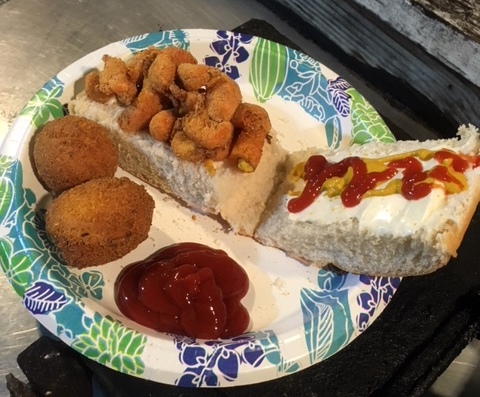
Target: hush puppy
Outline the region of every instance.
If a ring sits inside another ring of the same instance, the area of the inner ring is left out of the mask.
[[[152,222],[154,206],[154,201],[144,187],[125,177],[119,178],[106,177],[92,180],[65,191],[54,200],[46,215],[46,230],[49,236],[60,252],[66,264],[78,268],[101,265],[119,259],[131,251],[147,238]]]
[[[45,187],[55,195],[89,180],[102,177],[113,177],[116,171],[118,157],[116,147],[105,128],[97,123],[82,117],[69,115],[62,118],[49,121],[38,134],[35,139],[33,149],[33,159],[39,176]]]

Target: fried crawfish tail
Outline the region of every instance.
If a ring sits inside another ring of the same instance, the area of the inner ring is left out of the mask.
[[[91,99],[97,102],[102,103],[106,103],[114,96],[113,91],[111,94],[107,94],[103,93],[100,89],[100,72],[95,70],[88,73],[85,78],[85,91],[87,96]]]
[[[240,131],[231,151],[230,157],[242,172],[253,172],[259,164],[266,139],[268,134],[271,129],[271,123],[268,114],[265,109],[257,105],[246,103],[241,103],[237,108],[233,116],[231,121],[235,128]]]
[[[177,108],[177,112],[180,117],[186,115],[187,113],[195,111],[199,106],[204,106],[204,96],[201,92],[197,91],[187,91],[181,88],[174,83],[169,89],[168,97],[172,100],[173,106]]]
[[[141,91],[132,104],[125,109],[119,117],[118,120],[119,125],[125,132],[133,134],[143,129],[147,128],[151,120],[156,114],[162,110],[162,103],[160,95],[157,91],[151,89],[148,85],[144,85]]]
[[[196,91],[206,87],[209,82],[213,79],[221,75],[221,71],[218,69],[207,65],[199,64],[191,64],[185,63],[179,65],[177,69],[177,76],[180,84],[184,90],[189,91]]]
[[[131,105],[137,94],[137,88],[136,83],[129,78],[127,66],[122,59],[108,55],[104,55],[102,59],[104,62],[104,68],[99,75],[99,91],[106,95],[115,95],[120,103],[124,105]]]
[[[167,142],[172,138],[175,124],[176,120],[177,120],[176,109],[172,108],[170,109],[162,110],[153,116],[149,124],[149,131],[151,136],[158,141]]]
[[[199,146],[207,150],[213,150],[230,144],[232,140],[234,129],[232,124],[228,121],[217,122],[212,120],[209,118],[206,110],[200,110],[195,112],[190,112],[181,119],[181,128],[186,135]]]
[[[181,48],[172,46],[173,47],[168,47],[161,49],[161,54],[169,56],[174,63],[177,68],[181,64],[197,64],[198,61],[196,59],[190,52]]]
[[[206,86],[206,108],[208,112],[209,118],[217,122],[230,121],[237,108],[242,100],[242,95],[238,84],[232,79],[224,74],[222,74],[210,80]]]
[[[168,54],[162,52],[157,55],[155,59],[151,64],[148,70],[147,77],[150,83],[154,89],[160,93],[165,93],[174,82],[176,73],[176,66],[173,60]]]
[[[130,59],[126,61],[127,73],[129,78],[140,88],[143,84],[143,79],[147,76],[150,66],[157,56],[161,51],[160,49],[153,47],[149,47],[142,51],[138,52]]]
[[[170,144],[173,152],[177,157],[186,161],[195,162],[200,162],[204,161],[207,157],[207,151],[198,145],[193,141],[182,131],[178,130],[173,136]]]

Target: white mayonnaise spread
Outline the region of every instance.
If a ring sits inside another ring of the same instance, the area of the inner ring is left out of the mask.
[[[357,219],[359,223],[360,230],[374,230],[378,233],[387,233],[402,236],[410,235],[420,229],[438,224],[439,219],[442,215],[440,209],[446,205],[447,197],[442,188],[434,188],[426,197],[416,200],[408,200],[399,194],[393,194],[385,196],[379,196],[364,198],[357,206],[349,208],[344,206],[339,196],[329,198],[324,192],[311,204],[305,209],[297,213],[289,213],[289,218],[294,221],[317,223],[320,226]],[[422,162],[424,170],[428,170],[439,163],[434,160]],[[295,188],[296,191],[302,191],[305,184],[301,179]],[[403,176],[401,172],[394,178],[399,178]],[[289,199],[294,197],[288,195]]]
[[[339,197],[330,198],[323,194],[313,203],[300,213],[289,213],[290,219],[303,222],[314,222],[320,226],[345,221],[356,218],[359,222],[360,230],[365,229],[374,230],[378,233],[390,233],[403,236],[411,234],[423,227],[428,227],[430,222],[435,225],[438,221],[438,209],[445,205],[446,197],[442,189],[433,189],[429,195],[419,200],[407,200],[399,194],[386,196],[365,198],[357,206],[348,208],[343,205]]]

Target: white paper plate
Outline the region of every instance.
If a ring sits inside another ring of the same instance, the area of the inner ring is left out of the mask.
[[[273,42],[243,34],[209,30],[176,30],[142,35],[111,44],[88,55],[69,66],[52,79],[29,101],[12,127],[1,148],[0,157],[0,255],[1,265],[10,283],[22,300],[24,305],[39,322],[73,348],[87,357],[123,373],[168,384],[195,387],[220,387],[250,384],[275,379],[303,369],[323,360],[339,351],[364,331],[384,309],[397,289],[401,279],[376,278],[336,273],[302,265],[275,249],[263,247],[250,239],[227,233],[216,221],[179,206],[177,202],[149,187],[149,191],[156,201],[153,226],[148,239],[127,256],[113,263],[80,271],[64,265],[44,230],[44,213],[51,200],[34,175],[29,154],[30,138],[36,129],[50,119],[62,117],[62,106],[77,93],[86,72],[102,65],[101,57],[105,54],[124,57],[152,45],[160,47],[175,45],[189,50],[202,62],[219,67],[238,82],[246,101],[259,103],[267,109],[283,146],[291,151],[313,145],[333,148],[370,140],[393,141],[393,136],[371,105],[343,79],[310,57]],[[224,250],[245,268],[252,284],[244,302],[252,316],[251,330],[244,335],[227,340],[206,341],[154,332],[123,317],[114,303],[113,285],[119,271],[127,264],[144,258],[163,246],[182,241],[200,242]]]

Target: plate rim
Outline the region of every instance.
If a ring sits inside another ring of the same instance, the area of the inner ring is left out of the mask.
[[[50,84],[54,84],[56,79],[60,80],[60,76],[69,76],[70,70],[78,65],[85,65],[86,61],[103,54],[107,51],[114,50],[113,52],[122,50],[126,53],[128,51],[133,52],[125,44],[128,40],[141,37],[152,37],[156,35],[160,35],[166,32],[185,32],[189,35],[194,37],[197,42],[207,39],[210,40],[213,32],[224,32],[227,34],[235,34],[234,32],[222,30],[204,29],[176,29],[170,31],[147,33],[107,44],[90,53],[85,55],[66,67],[60,71],[39,90],[30,101]],[[29,134],[37,128],[25,117],[20,114],[14,122],[2,143],[0,147],[0,156],[10,156],[19,163],[19,156]],[[238,383],[234,382],[221,385],[222,386],[235,386],[241,384],[251,384],[280,378],[274,364],[261,369],[273,374],[260,380],[253,380],[246,383]],[[14,188],[18,190],[18,183],[20,183],[20,189],[24,189],[23,184],[23,174],[21,170],[13,175],[21,181],[14,180]],[[50,331],[65,342],[72,347],[68,340],[64,338],[56,332],[49,329],[48,321],[42,322],[38,316],[34,317]],[[312,58],[309,58],[314,62],[322,67],[322,71],[327,70],[335,76],[336,73]],[[24,133],[21,140],[14,134],[24,128]],[[259,368],[254,369],[249,367],[248,369],[258,374]],[[159,383],[161,380],[154,379],[149,379]],[[28,102],[22,110],[22,113],[28,105]],[[249,35],[253,38],[258,38],[257,36]],[[289,50],[297,52],[294,48]],[[356,336],[348,342],[351,343]],[[20,297],[25,300],[25,295]],[[115,327],[114,322],[110,326]],[[11,280],[7,277],[9,284]],[[280,376],[289,375],[286,373]],[[283,47],[288,48],[288,47],[278,44]],[[139,374],[133,374],[135,377]],[[0,259],[5,260],[2,256]],[[21,237],[20,233],[17,237]],[[190,45],[191,41],[187,43]]]

